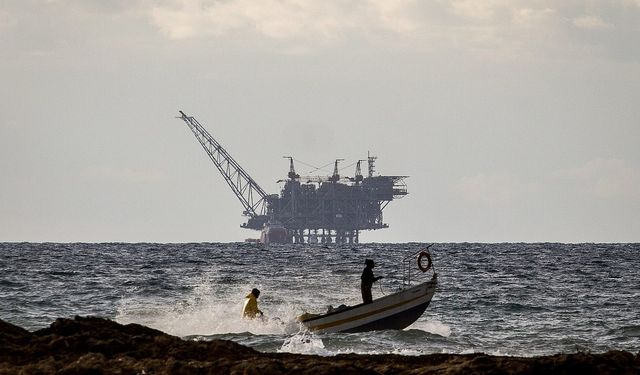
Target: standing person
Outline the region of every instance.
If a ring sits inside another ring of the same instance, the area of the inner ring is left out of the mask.
[[[260,291],[255,287],[246,297],[243,309],[243,318],[254,319],[258,316],[263,317],[263,312],[258,309],[257,299],[260,295]]]
[[[362,274],[361,279],[361,292],[364,305],[372,302],[372,286],[373,282],[383,278],[382,276],[378,277],[374,277],[373,270],[375,266],[374,260],[369,259],[365,259],[365,267]]]

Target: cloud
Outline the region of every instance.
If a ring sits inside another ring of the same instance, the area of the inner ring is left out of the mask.
[[[557,181],[571,184],[576,192],[586,194],[592,197],[601,199],[622,198],[627,200],[636,202],[640,201],[640,172],[627,164],[624,159],[612,158],[597,158],[586,163],[582,166],[576,168],[557,171],[554,175]]]
[[[525,7],[526,8],[515,9],[512,13],[512,22],[517,26],[526,28],[538,26],[543,24],[547,22],[556,15],[556,10],[549,8],[541,8],[537,9]]]
[[[348,2],[336,0],[317,1],[311,0],[266,0],[262,1],[240,0],[221,1],[205,0],[174,0],[151,6],[151,21],[170,39],[217,36],[241,32],[251,32],[272,39],[339,40],[357,35],[366,36],[385,34],[410,38],[448,35],[477,32],[479,22],[486,28],[498,31],[513,18],[519,19],[549,11],[546,7],[539,10],[528,7],[521,7],[510,1],[502,0],[484,1],[458,0],[433,3],[420,3],[415,0],[367,0],[359,2]]]
[[[516,176],[509,174],[485,174],[481,173],[474,176],[466,177],[461,178],[456,186],[454,186],[454,191],[463,199],[469,203],[480,205],[495,207],[507,206],[522,198],[526,194],[532,193],[535,189],[531,185],[524,183]]]
[[[33,35],[32,30],[40,30],[44,19],[55,19],[55,29],[50,32],[52,40],[65,40],[69,34],[98,36],[105,40],[121,38],[121,33],[134,31],[137,38],[146,37],[144,26],[151,26],[148,30],[171,40],[225,41],[231,43],[245,43],[254,39],[281,52],[294,51],[310,52],[342,44],[372,45],[377,48],[404,48],[419,52],[452,53],[456,56],[461,52],[492,60],[537,59],[581,59],[595,55],[640,62],[640,52],[634,44],[640,13],[640,0],[590,1],[569,0],[560,2],[555,0],[451,0],[429,1],[407,0],[369,0],[355,1],[333,0],[115,0],[106,2],[97,0],[54,0],[46,2],[12,2],[0,12],[0,30],[14,30],[14,35]],[[594,30],[610,30],[605,36],[595,35]]]
[[[597,44],[617,44],[630,39],[632,31],[637,29],[634,14],[640,11],[636,0],[602,1],[597,0],[592,2],[543,0],[534,2],[521,0],[455,0],[431,2],[422,2],[415,0],[366,0],[355,2],[336,0],[315,1],[311,0],[167,0],[159,3],[150,3],[148,12],[151,23],[166,37],[173,40],[193,38],[224,38],[238,36],[256,36],[295,47],[316,48],[352,40],[425,50],[459,50],[482,54],[486,57],[499,59],[538,56],[544,59],[575,54],[611,52],[611,48],[598,48]],[[615,30],[616,34],[611,40],[594,40],[592,35],[576,35],[575,29],[586,32],[592,30]]]
[[[597,30],[612,29],[614,26],[602,20],[599,16],[591,15],[585,15],[573,19],[572,23],[576,27],[582,29]]]
[[[625,160],[617,158],[596,158],[578,167],[554,171],[535,180],[525,180],[515,174],[501,173],[480,173],[476,175],[461,178],[453,188],[455,193],[468,204],[487,207],[505,207],[514,205],[524,201],[535,200],[539,197],[546,197],[557,196],[561,199],[574,197],[581,201],[586,201],[595,199],[613,202],[622,202],[630,204],[640,203],[640,171],[629,165]]]
[[[339,39],[345,34],[365,30],[380,29],[395,33],[412,32],[414,26],[407,12],[413,1],[391,1],[374,0],[358,2],[299,0],[265,0],[261,1],[243,0],[221,1],[193,0],[179,0],[152,6],[151,12],[152,22],[166,35],[172,39],[182,39],[194,37],[217,36],[242,32],[252,32],[273,39],[303,39],[334,40]]]
[[[482,20],[489,20],[495,18],[497,13],[502,9],[506,9],[509,5],[509,1],[493,0],[483,0],[479,1],[475,0],[454,0],[450,2],[452,8],[455,13],[466,18]]]
[[[623,5],[628,6],[634,7],[633,6],[640,8],[640,0],[622,0]]]

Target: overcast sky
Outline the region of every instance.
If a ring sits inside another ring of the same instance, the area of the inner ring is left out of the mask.
[[[499,0],[422,1],[208,0],[1,0],[0,9],[0,241],[151,241],[155,242],[240,241],[259,233],[240,229],[242,207],[184,123],[176,118],[179,108],[196,117],[268,192],[277,193],[289,167],[285,154],[312,165],[323,165],[344,157],[344,166],[366,157],[368,151],[378,156],[377,173],[407,176],[409,195],[388,205],[384,213],[389,229],[361,234],[362,242],[515,242],[640,242],[640,0],[541,0],[533,1]],[[306,174],[311,169],[299,163],[298,173]],[[353,174],[353,166],[341,173]]]

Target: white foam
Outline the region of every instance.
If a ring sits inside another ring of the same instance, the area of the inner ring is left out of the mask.
[[[295,322],[295,317],[301,312],[295,305],[283,303],[277,304],[261,303],[260,307],[265,313],[266,319],[258,319],[252,320],[242,319],[241,313],[246,294],[254,287],[261,287],[258,285],[235,285],[217,286],[211,275],[193,280],[193,288],[192,292],[180,299],[171,300],[155,298],[147,298],[134,295],[122,298],[118,304],[115,320],[122,324],[137,323],[151,327],[176,336],[207,335],[249,332],[255,334],[288,334],[299,331],[299,327]]]
[[[434,334],[445,337],[450,337],[451,333],[451,327],[437,320],[429,320],[427,321],[419,321],[410,326],[408,329],[415,329],[424,331],[429,333]]]
[[[283,352],[301,354],[311,354],[323,356],[331,356],[337,354],[326,349],[322,340],[318,337],[306,331],[300,331],[300,332],[285,339],[284,343],[278,352]]]
[[[400,348],[395,348],[395,349],[391,351],[388,353],[382,353],[382,352],[379,354],[394,354],[410,356],[417,356],[425,354],[425,353],[419,350],[414,349]],[[372,353],[364,353],[367,354],[374,354]]]

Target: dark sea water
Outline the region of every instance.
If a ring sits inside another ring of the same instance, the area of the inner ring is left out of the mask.
[[[0,319],[33,330],[46,327],[57,318],[90,315],[105,317],[123,323],[140,323],[186,339],[207,340],[219,338],[233,340],[260,350],[330,355],[347,352],[416,354],[485,352],[491,354],[528,356],[582,351],[603,352],[613,349],[640,352],[640,244],[466,244],[435,244],[432,249],[439,285],[431,305],[418,321],[404,331],[387,331],[350,334],[312,334],[304,331],[292,320],[304,311],[321,313],[329,305],[360,303],[359,279],[365,257],[376,260],[375,274],[386,276],[381,286],[374,285],[374,298],[393,292],[401,285],[401,258],[421,248],[423,244],[366,244],[328,247],[305,245],[287,245],[264,248],[245,243],[159,244],[70,244],[0,243]],[[239,319],[244,297],[254,286],[261,290],[260,307],[270,319],[267,323]]]

